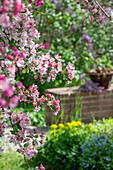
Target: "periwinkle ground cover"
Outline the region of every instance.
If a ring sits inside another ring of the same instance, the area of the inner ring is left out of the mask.
[[[47,132],[47,136],[45,144],[40,148],[37,156],[33,161],[32,163],[36,165],[42,161],[47,170],[57,170],[62,169],[71,170],[78,169],[76,170],[89,169],[87,170],[96,169],[104,170],[113,169],[113,119],[109,117],[108,121],[107,119],[103,119],[102,121],[95,121],[92,123],[88,124],[84,124],[79,121],[75,121],[69,122],[64,125],[65,124],[53,125],[51,126],[51,130]]]

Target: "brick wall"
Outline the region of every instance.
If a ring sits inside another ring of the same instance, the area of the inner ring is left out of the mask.
[[[88,123],[92,121],[92,120],[94,116],[96,120],[101,119],[104,117],[106,118],[111,117],[113,116],[113,83],[110,88],[106,90],[105,90],[103,94],[98,94],[90,92],[80,92],[78,86],[71,87],[59,88],[47,89],[45,92],[45,94],[49,93],[54,95],[55,97],[59,99],[62,106],[63,109],[64,107],[64,122],[67,118],[67,121],[70,121],[70,117],[73,116],[75,116],[75,114],[77,107],[81,108],[82,114],[82,121],[86,123]],[[61,113],[61,110],[56,118],[56,116],[53,116],[52,111],[46,105],[46,123],[49,125],[55,122],[54,118],[55,119],[57,119]],[[82,108],[79,106],[82,105]],[[77,103],[76,105],[76,101],[78,101]],[[61,121],[60,119],[59,122]]]

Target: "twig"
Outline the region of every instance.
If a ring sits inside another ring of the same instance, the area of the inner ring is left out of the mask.
[[[30,167],[25,156],[25,153],[24,155],[24,159],[29,169],[30,169]]]
[[[105,15],[107,17],[111,20],[111,16],[109,16],[106,12],[98,2],[97,0],[94,0],[95,2],[101,10]]]

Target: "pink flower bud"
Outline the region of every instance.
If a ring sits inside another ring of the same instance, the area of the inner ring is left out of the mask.
[[[87,5],[88,1],[88,0],[84,0],[84,1]]]
[[[80,4],[81,7],[84,7],[84,4]]]
[[[11,62],[14,58],[10,55],[6,55],[6,58],[10,60]]]
[[[37,7],[42,6],[44,4],[43,0],[39,0],[36,4]]]
[[[20,56],[22,59],[26,58],[26,57],[25,53],[21,53]]]
[[[35,74],[34,79],[37,79],[39,77],[36,75]]]
[[[8,106],[8,104],[5,99],[1,98],[0,99],[0,107],[7,108]]]
[[[38,133],[38,131],[35,127],[34,132],[34,133]]]
[[[4,47],[0,46],[0,52],[3,54],[5,51]]]
[[[10,86],[9,88],[3,91],[4,96],[7,97],[11,97],[12,96],[14,92],[13,87]]]
[[[19,99],[21,99],[17,96],[13,96],[10,100],[9,104],[10,108],[14,108],[17,107]]]
[[[7,14],[7,17],[6,15],[4,21],[6,24],[10,23],[10,18]]]
[[[2,14],[3,13],[8,11],[8,10],[7,6],[3,6],[1,9]]]
[[[35,0],[29,0],[29,3],[31,3]]]
[[[48,50],[50,45],[48,44],[50,43],[45,43],[44,45],[45,49],[47,49]]]
[[[47,94],[46,96],[50,99],[51,98],[51,94]]]
[[[7,6],[8,5],[11,3],[7,0],[4,0],[3,4]]]

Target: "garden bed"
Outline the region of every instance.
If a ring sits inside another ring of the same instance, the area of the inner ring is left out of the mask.
[[[58,169],[64,170],[62,169],[69,170],[82,170],[86,169],[89,170],[93,169],[95,170],[99,169],[100,170],[104,170],[113,169],[113,119],[111,118],[109,119],[104,119],[101,121],[96,121],[96,120],[92,123],[88,124],[84,124],[79,121],[75,121],[69,122],[64,125],[64,124],[55,125],[55,124],[51,125],[51,130],[47,132],[47,134],[46,143],[40,148],[37,156],[32,163],[36,165],[41,162],[42,162],[46,169],[47,170],[60,170]]]

